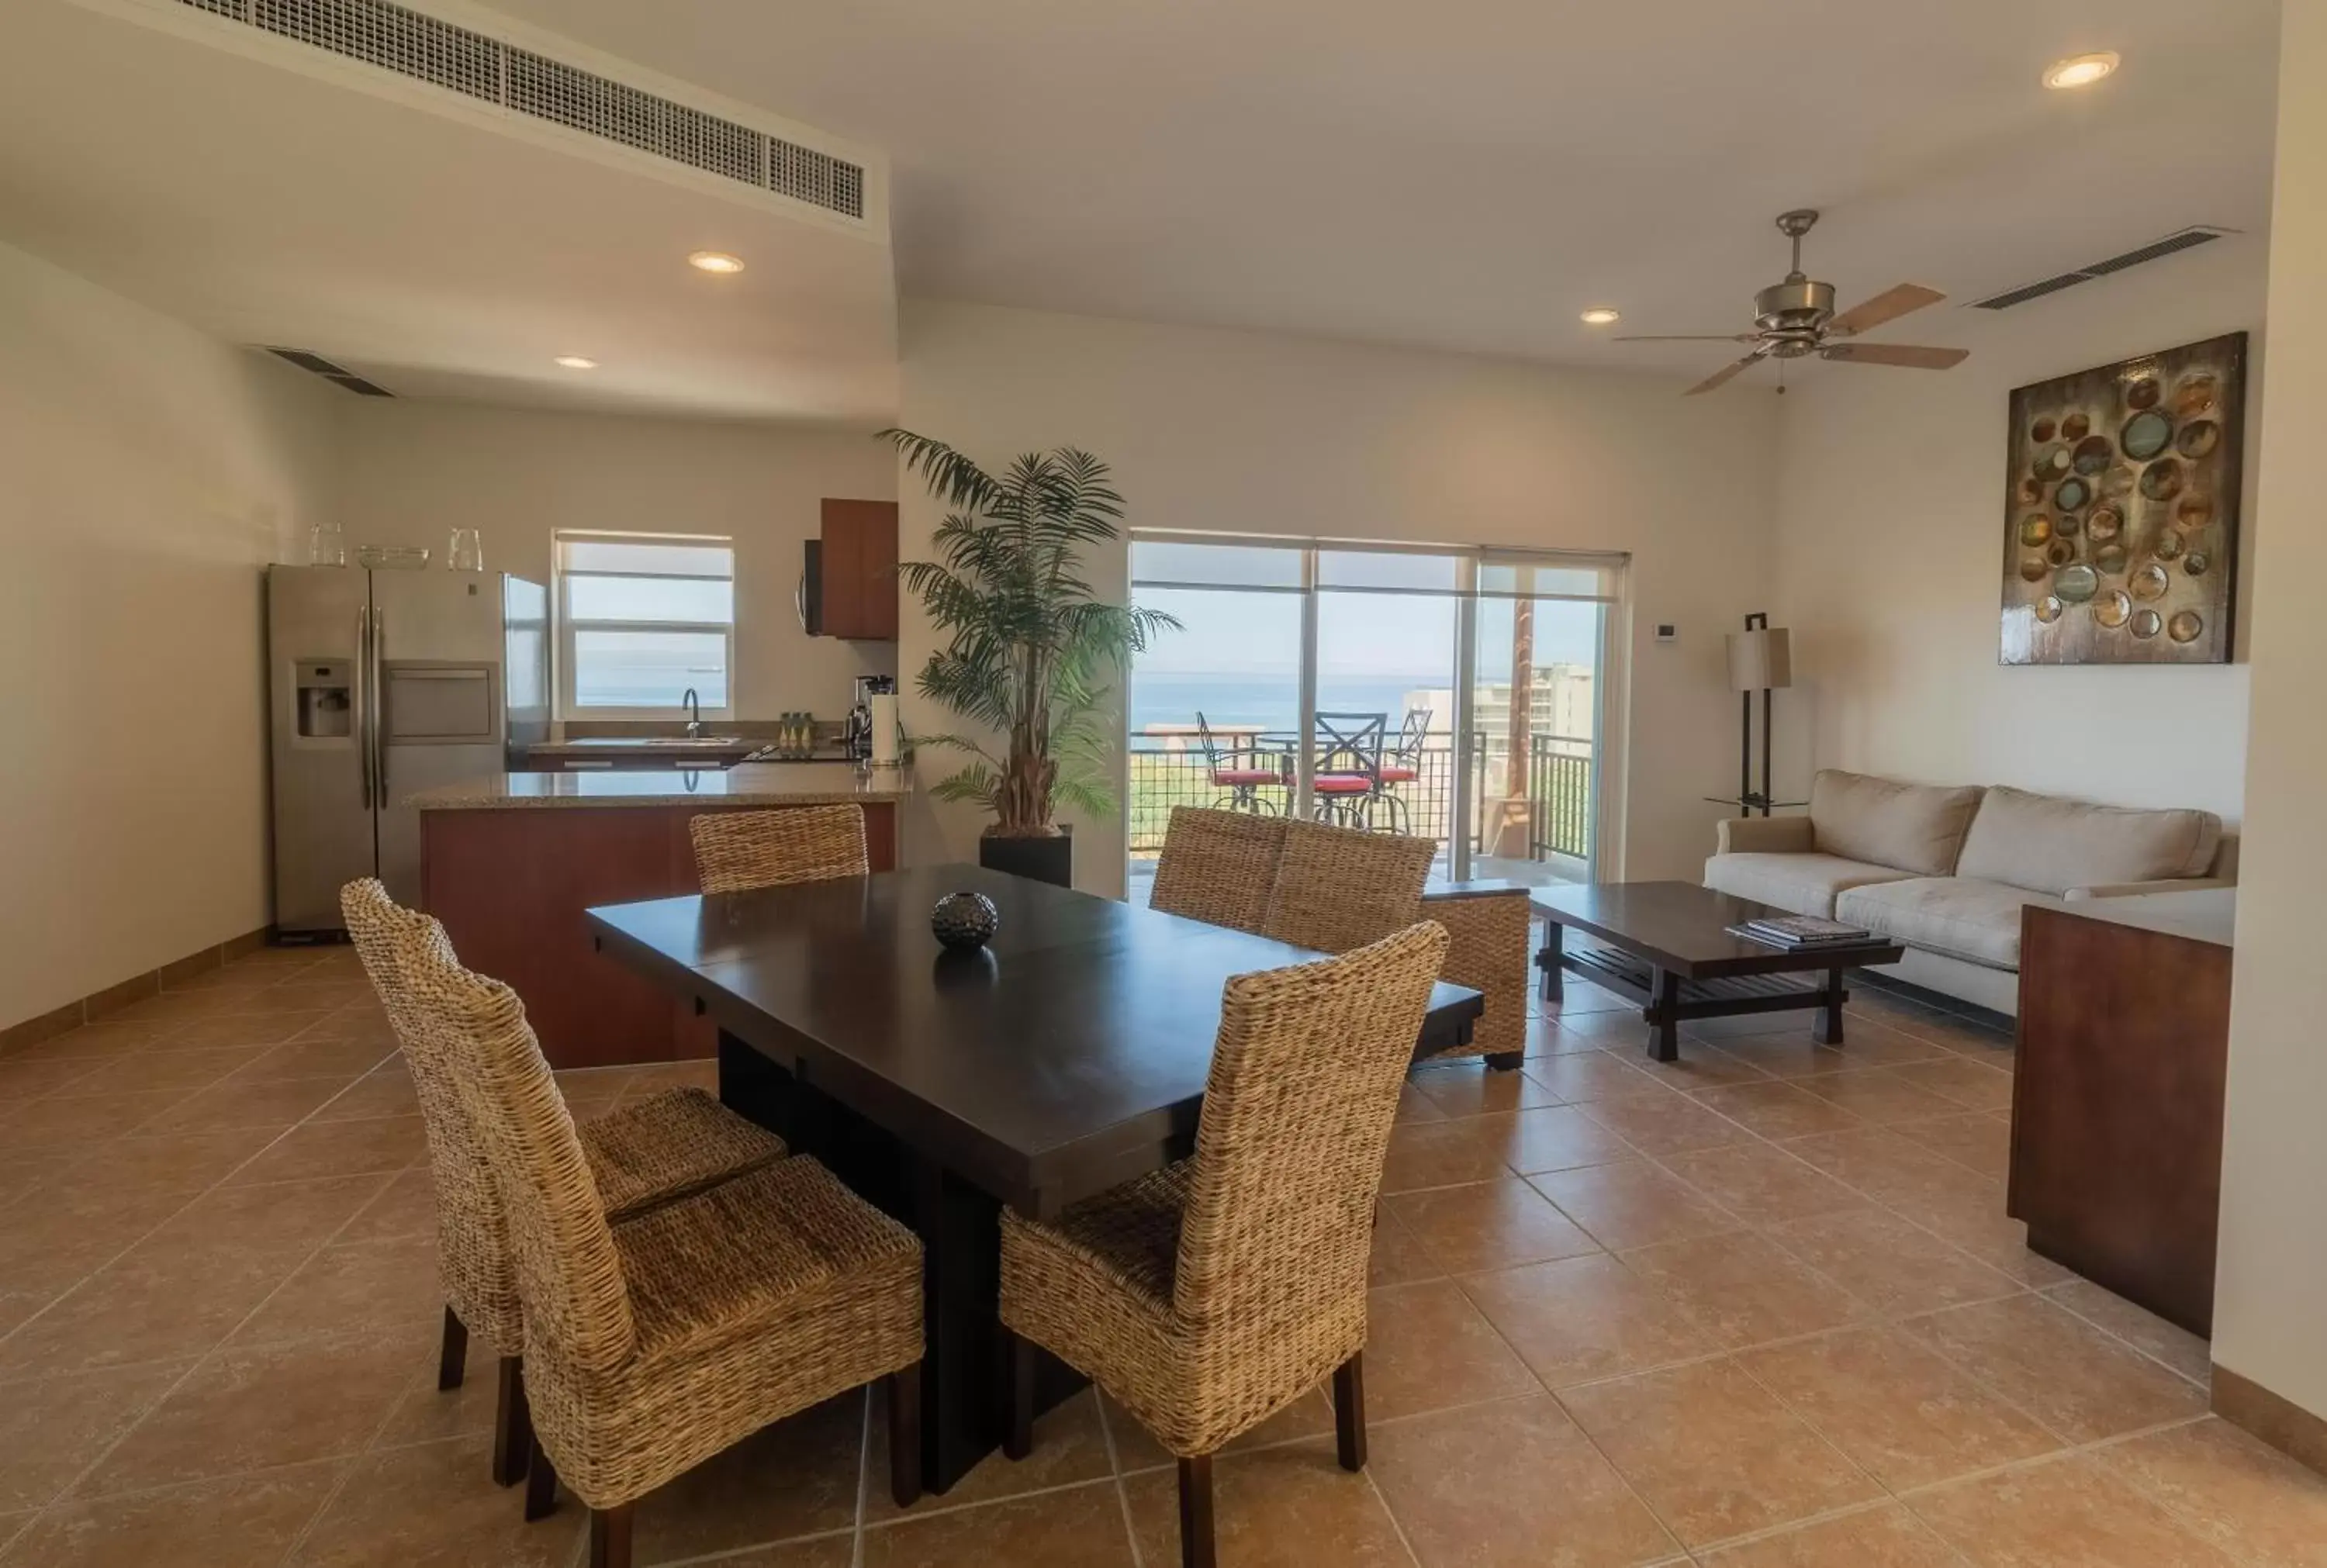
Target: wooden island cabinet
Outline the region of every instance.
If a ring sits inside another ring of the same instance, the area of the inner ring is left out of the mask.
[[[707,1058],[716,1054],[716,1031],[662,991],[597,953],[583,913],[593,907],[699,891],[687,822],[700,812],[781,808],[844,802],[864,808],[870,868],[889,871],[898,863],[898,808],[911,789],[909,777],[893,770],[862,773],[847,763],[755,764],[696,774],[621,772],[508,773],[425,792],[410,799],[422,814],[422,907],[441,920],[465,966],[509,983],[521,998],[551,1065],[562,1069]]]

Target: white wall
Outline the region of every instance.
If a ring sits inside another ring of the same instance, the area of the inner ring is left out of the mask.
[[[2327,1054],[2320,1022],[2327,1014],[2327,969],[2318,957],[2320,893],[2327,885],[2327,814],[2321,802],[2327,774],[2327,622],[2317,613],[2318,585],[2327,578],[2327,506],[2307,473],[2327,425],[2327,390],[2315,368],[2327,360],[2327,303],[2318,281],[2327,271],[2327,100],[2313,86],[2327,70],[2327,7],[2291,5],[2285,9],[2269,303],[2275,354],[2264,400],[2260,509],[2267,519],[2252,598],[2252,734],[2247,755],[2246,841],[2235,966],[2220,1252],[2213,1347],[2215,1361],[2327,1420],[2327,1236],[2319,1211],[2327,1183]]]
[[[329,399],[346,396],[262,355],[226,346],[17,250],[0,246],[0,1025],[16,1022],[266,924],[268,915],[260,567],[321,511],[328,486]]]
[[[480,528],[487,566],[548,582],[555,528],[635,529],[729,535],[736,540],[738,581],[737,717],[762,719],[803,707],[832,719],[846,714],[855,674],[895,672],[895,646],[806,637],[793,610],[804,541],[818,535],[822,498],[892,499],[897,481],[891,450],[864,432],[797,426],[518,410],[452,403],[349,399],[341,413],[338,494],[350,549],[363,542],[425,544],[442,559],[453,527]]]
[[[2240,814],[2248,708],[2247,667],[1998,666],[2007,395],[2020,385],[2236,330],[2249,331],[2249,409],[2261,387],[2265,259],[2260,241],[2234,239],[1992,315],[1959,310],[1945,322],[1972,358],[1948,372],[1829,366],[1785,397],[1775,581],[1781,622],[1793,627],[1796,689],[1780,699],[1780,794],[1804,787],[1812,766],[1834,766],[1936,782],[2001,783],[2123,804],[2201,807],[2235,820]],[[2252,577],[2258,422],[2248,418],[2244,577]],[[1911,341],[1919,315],[1883,334]]]
[[[1634,877],[1694,876],[1709,847],[1717,810],[1698,798],[1734,786],[1735,710],[1725,683],[1722,635],[1765,596],[1777,415],[1772,398],[1748,389],[1684,402],[1678,380],[1360,346],[1274,334],[1195,329],[928,301],[907,301],[902,317],[904,424],[994,462],[1029,449],[1080,444],[1110,462],[1135,526],[1634,553],[1625,873]],[[980,814],[923,803],[907,818],[909,853],[974,859]],[[1120,820],[1077,823],[1077,884],[1096,891],[1122,889]],[[926,732],[949,723],[910,690],[933,639],[916,606],[908,604],[900,650],[908,729]],[[906,478],[905,555],[921,554],[938,511]],[[1093,582],[1111,596],[1125,592],[1125,555],[1093,561]],[[1655,646],[1650,629],[1659,620],[1682,628],[1677,646]]]

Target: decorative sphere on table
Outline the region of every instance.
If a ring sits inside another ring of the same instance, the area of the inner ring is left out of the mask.
[[[980,893],[967,891],[950,893],[939,899],[933,908],[930,921],[933,934],[947,948],[967,952],[983,947],[993,937],[999,925],[999,910],[992,900]]]

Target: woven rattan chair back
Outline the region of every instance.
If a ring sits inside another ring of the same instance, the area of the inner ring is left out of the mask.
[[[364,878],[344,885],[341,900],[345,925],[396,1033],[421,1107],[436,1209],[439,1274],[444,1298],[463,1326],[503,1356],[521,1353],[522,1317],[504,1207],[436,1034],[422,1027],[407,971],[420,959],[448,965],[455,962],[440,924],[432,918],[397,904],[377,879]]]
[[[1284,845],[1260,930],[1262,935],[1324,953],[1343,954],[1405,929],[1418,920],[1421,895],[1437,846],[1434,840],[1294,821],[1285,824]]]
[[[1257,933],[1262,929],[1288,824],[1283,817],[1185,806],[1172,809],[1148,902],[1154,909],[1216,925]]]
[[[703,893],[711,894],[870,873],[863,808],[850,803],[769,810],[702,813],[691,817],[688,825]]]
[[[525,1321],[525,1351],[530,1362],[547,1354],[564,1368],[584,1377],[612,1373],[631,1358],[637,1348],[636,1330],[612,1237],[579,1135],[516,994],[508,985],[465,970],[444,950],[412,954],[408,974],[418,1029],[450,1064],[462,1100],[502,1198]]]
[[[1448,944],[1444,930],[1425,921],[1340,958],[1232,978],[1224,990],[1222,1021],[1208,1079],[1176,1255],[1173,1308],[1208,1341],[1202,1359],[1236,1385],[1281,1400],[1286,1387],[1267,1371],[1280,1362],[1309,1362],[1313,1377],[1357,1349],[1334,1336],[1363,1322],[1374,1209],[1401,1084]],[[1334,1339],[1321,1366],[1311,1338]]]

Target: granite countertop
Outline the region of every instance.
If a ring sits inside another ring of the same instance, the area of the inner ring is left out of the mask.
[[[912,777],[909,769],[878,769],[860,772],[853,763],[742,764],[724,770],[558,771],[502,773],[414,793],[404,803],[422,810],[715,805],[771,807],[901,801],[911,795]]]

